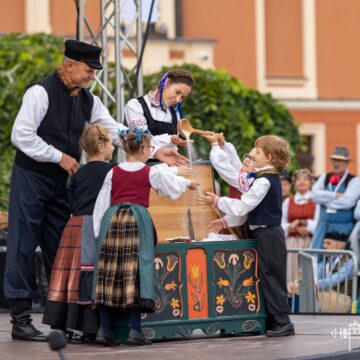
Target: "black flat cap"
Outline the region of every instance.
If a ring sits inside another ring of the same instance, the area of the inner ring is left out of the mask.
[[[64,55],[69,58],[74,60],[83,62],[95,69],[98,70],[102,69],[103,67],[100,61],[100,56],[102,48],[92,45],[80,41],[74,40],[66,40],[65,43],[65,50]]]

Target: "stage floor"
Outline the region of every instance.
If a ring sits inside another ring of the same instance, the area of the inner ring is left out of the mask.
[[[138,359],[195,360],[204,359],[208,360],[231,359],[282,359],[299,358],[323,354],[331,354],[339,359],[351,358],[360,359],[360,324],[358,337],[352,336],[349,342],[348,337],[340,339],[339,335],[341,330],[357,327],[360,322],[360,316],[342,316],[298,315],[292,317],[296,330],[296,336],[280,338],[268,338],[264,336],[241,336],[221,337],[220,335],[211,337],[205,336],[198,332],[188,339],[156,342],[151,346],[145,347],[136,347],[122,346],[110,348],[99,345],[90,345],[68,344],[65,350],[66,360],[121,359],[134,360]],[[12,341],[10,335],[11,327],[9,323],[9,315],[5,313],[0,313],[0,359],[5,360],[9,359],[13,360],[28,359],[45,360],[58,359],[58,354],[50,350],[47,343],[40,343],[17,341]],[[48,333],[49,328],[41,324],[41,314],[34,314],[34,324]],[[335,331],[337,335],[336,339],[331,333]]]

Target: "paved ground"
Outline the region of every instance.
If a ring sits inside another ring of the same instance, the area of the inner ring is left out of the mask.
[[[287,359],[319,354],[326,354],[340,352],[348,352],[349,341],[345,339],[334,338],[331,333],[335,328],[339,334],[340,329],[348,329],[350,324],[354,324],[354,320],[360,323],[359,316],[324,316],[301,315],[291,317],[296,327],[296,336],[281,338],[268,338],[264,336],[232,337],[215,336],[211,338],[198,333],[187,340],[180,340],[157,342],[148,347],[137,347],[121,346],[114,348],[109,348],[98,345],[81,345],[69,344],[65,350],[66,360],[119,359],[134,360],[139,359],[195,360],[203,359],[210,360],[233,359]],[[59,359],[58,354],[51,351],[46,343],[40,343],[16,341],[12,341],[10,335],[10,325],[8,321],[8,314],[0,313],[0,360],[16,360],[29,359],[44,360]],[[49,327],[41,325],[41,314],[34,314],[34,321],[35,325],[47,332]],[[354,355],[360,348],[360,339],[352,338],[350,344]]]

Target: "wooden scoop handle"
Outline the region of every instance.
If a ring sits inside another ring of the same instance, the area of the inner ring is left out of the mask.
[[[192,133],[198,134],[201,135],[208,135],[212,132],[208,131],[200,130],[196,129],[192,129]]]

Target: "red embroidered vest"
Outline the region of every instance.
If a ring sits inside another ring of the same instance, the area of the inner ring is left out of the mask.
[[[113,205],[118,204],[124,202],[128,202],[148,207],[151,187],[149,175],[150,171],[150,166],[145,166],[141,169],[137,171],[128,171],[121,169],[118,165],[113,168],[112,184],[111,197],[111,204]]]
[[[289,223],[297,219],[302,220],[314,219],[315,211],[316,207],[314,202],[310,199],[305,204],[301,205],[296,204],[292,195],[289,200],[288,219]]]

